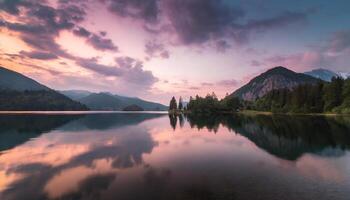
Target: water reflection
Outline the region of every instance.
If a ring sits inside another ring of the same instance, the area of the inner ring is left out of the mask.
[[[350,170],[347,164],[350,160],[347,151],[350,145],[349,127],[349,118],[336,118],[314,117],[222,115],[218,116],[182,116],[155,114],[97,114],[93,115],[31,116],[0,116],[0,122],[7,127],[0,127],[0,134],[25,133],[29,135],[26,139],[13,141],[11,137],[1,137],[3,144],[9,144],[0,155],[0,200],[74,199],[175,199],[256,199],[257,195],[261,199],[346,199],[350,194]]]
[[[171,127],[175,130],[176,130],[177,124],[177,120],[178,116],[174,114],[169,114],[169,119]]]
[[[343,117],[306,116],[264,115],[214,115],[209,117],[193,116],[189,115],[188,120],[192,127],[196,127],[199,129],[206,128],[211,131],[217,132],[220,124],[247,138],[259,147],[272,154],[281,158],[294,161],[306,153],[314,153],[325,156],[340,156],[344,154],[344,151],[338,151],[338,149],[342,150],[350,148],[350,122],[349,118]]]
[[[32,138],[40,136],[43,133],[49,132],[54,129],[79,118],[83,115],[25,115],[0,115],[0,152],[14,147],[27,141]]]
[[[3,191],[1,199],[45,199],[50,197],[47,193],[52,193],[54,198],[60,190],[61,185],[57,185],[55,179],[60,179],[64,182],[67,177],[60,177],[68,171],[76,168],[93,170],[98,161],[104,160],[111,163],[111,168],[120,169],[129,168],[143,164],[142,154],[146,153],[150,153],[157,144],[145,129],[140,129],[136,127],[131,127],[124,129],[122,127],[138,124],[146,120],[162,116],[158,114],[140,114],[136,115],[130,114],[101,114],[84,116],[79,115],[45,116],[2,116],[2,119],[13,123],[8,123],[6,127],[2,127],[1,132],[4,136],[8,135],[15,130],[19,133],[24,133],[27,141],[31,137],[37,137],[42,133],[47,132],[61,126],[59,130],[70,134],[63,135],[56,144],[42,144],[34,142],[23,150],[38,147],[44,148],[39,153],[27,154],[22,150],[17,152],[23,158],[29,156],[37,157],[38,161],[31,159],[10,163],[12,166],[6,169],[6,174],[18,174],[24,177],[15,181]],[[84,178],[81,183],[77,180],[76,184],[80,184],[78,193],[74,192],[65,194],[63,199],[78,199],[86,195],[90,198],[95,199],[98,191],[109,185],[108,183],[115,179],[116,173],[111,174],[93,175]],[[38,162],[43,158],[40,154],[52,154],[48,156],[61,156],[59,154],[75,154],[69,148],[65,148],[62,153],[60,146],[85,146],[84,150],[75,155],[70,157],[61,164]],[[1,170],[5,170],[6,166],[6,155],[10,159],[12,158],[6,154],[0,157]],[[13,144],[10,137],[9,145],[20,145],[24,140],[15,139]],[[108,130],[101,133],[101,135],[94,135],[99,132],[90,132],[86,131],[79,134],[83,130]],[[55,140],[54,135],[47,134],[48,140]],[[57,150],[57,152],[49,151],[49,149]],[[17,119],[17,121],[11,121],[11,119]],[[51,142],[44,140],[40,142]],[[8,140],[5,137],[4,143]],[[75,177],[76,173],[71,175]]]

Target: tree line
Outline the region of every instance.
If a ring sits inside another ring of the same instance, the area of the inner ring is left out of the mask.
[[[335,77],[329,82],[320,82],[316,84],[308,84],[300,85],[291,90],[287,89],[282,89],[274,90],[270,92],[264,96],[246,106],[254,110],[287,113],[285,112],[298,113],[322,113],[326,112],[341,113],[350,113],[350,79],[345,80],[340,77]]]
[[[169,109],[171,111],[177,111],[204,114],[218,113],[231,112],[235,112],[242,109],[249,110],[266,111],[278,113],[328,113],[326,112],[350,114],[350,79],[345,80],[340,77],[335,77],[329,82],[325,82],[321,81],[315,84],[303,84],[291,89],[286,88],[282,89],[272,90],[262,97],[257,99],[254,101],[244,101],[236,97],[227,95],[224,99],[219,100],[214,92],[203,97],[196,95],[195,98],[191,97],[187,105],[185,107],[181,96],[178,105],[175,97],[171,98]]]
[[[195,98],[191,97],[189,101],[185,107],[182,98],[180,97],[179,101],[179,105],[178,106],[175,97],[172,98],[170,102],[169,109],[171,111],[178,111],[189,112],[193,113],[206,114],[223,112],[227,112],[238,111],[236,110],[243,106],[242,105],[241,101],[236,97],[232,97],[228,96],[223,99],[219,100],[215,94],[216,93],[211,93],[213,94],[209,94],[204,97],[201,97],[197,95],[196,94]]]
[[[47,90],[31,91],[24,91],[4,90],[0,90],[0,110],[5,111],[60,111],[89,110],[86,106],[78,102],[76,102],[63,95],[60,94],[52,90],[46,91]]]

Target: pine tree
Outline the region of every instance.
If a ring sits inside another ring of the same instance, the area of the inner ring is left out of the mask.
[[[325,103],[324,108],[325,111],[330,111],[334,108],[341,105],[343,98],[342,90],[343,90],[344,81],[342,78],[338,77],[334,78],[332,78],[332,81],[325,87],[324,92],[324,99]]]
[[[181,96],[179,99],[178,109],[181,110],[183,109],[183,101]]]
[[[171,102],[170,100],[169,110],[176,110],[177,108],[177,103],[175,97],[172,97]]]
[[[348,114],[350,113],[350,78],[346,80],[343,87],[343,100],[342,104],[340,108],[341,109],[340,112]]]

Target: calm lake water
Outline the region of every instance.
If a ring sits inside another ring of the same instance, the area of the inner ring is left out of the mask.
[[[350,196],[350,117],[282,116],[252,116],[238,115],[198,117],[170,117],[166,114],[156,113],[110,113],[86,114],[73,113],[69,114],[0,114],[0,200],[83,199],[96,200],[100,199],[145,200],[151,199],[178,200],[226,199],[249,200],[258,199],[275,200],[348,200]]]

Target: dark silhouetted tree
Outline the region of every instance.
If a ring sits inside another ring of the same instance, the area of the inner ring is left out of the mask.
[[[340,77],[333,77],[331,83],[327,84],[324,90],[324,98],[323,98],[325,102],[324,109],[326,111],[332,111],[332,109],[336,107],[341,105],[343,97],[343,93],[342,91],[344,83],[344,80]]]
[[[179,99],[178,109],[181,110],[183,109],[183,101],[181,96]]]
[[[171,102],[170,100],[169,110],[176,110],[177,108],[177,103],[175,97],[172,97]]]

